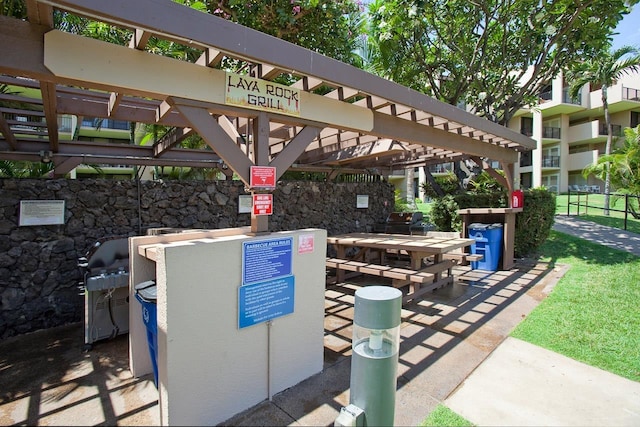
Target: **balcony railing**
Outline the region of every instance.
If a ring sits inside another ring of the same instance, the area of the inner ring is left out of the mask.
[[[543,156],[542,159],[542,167],[557,168],[560,166],[560,157],[558,156]]]
[[[622,126],[620,125],[613,124],[612,127],[612,135],[615,136],[622,136]],[[608,130],[606,124],[607,123],[600,123],[599,130],[599,135],[603,136],[604,135],[608,135]]]
[[[71,117],[69,116],[59,116],[58,119],[58,127],[60,132],[65,132],[70,133],[72,130],[73,122]]]
[[[104,129],[123,130],[129,130],[129,122],[127,121],[107,119],[89,118],[84,118],[82,122],[82,127],[88,127]]]
[[[623,87],[623,99],[635,101],[640,101],[640,90],[636,89]]]
[[[560,139],[561,129],[562,128],[556,127],[543,127],[543,138],[556,139]]]
[[[523,135],[530,137],[533,135],[533,129],[531,128],[524,128],[524,127],[520,129],[520,133]]]
[[[446,173],[453,170],[453,164],[451,163],[447,163],[443,164],[429,165],[429,172],[433,174],[434,173]]]
[[[547,101],[551,100],[552,98],[552,93],[549,89],[549,91],[541,92],[539,95],[540,100]]]

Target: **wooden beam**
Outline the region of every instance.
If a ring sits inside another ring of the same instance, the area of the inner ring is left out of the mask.
[[[152,34],[151,33],[138,28],[136,28],[133,33],[128,46],[130,48],[140,50],[144,50]]]
[[[371,133],[378,136],[428,146],[444,148],[449,150],[493,159],[513,163],[517,161],[518,153],[514,150],[486,143],[439,129],[380,113],[374,113],[374,127]]]
[[[57,107],[55,83],[41,82],[40,86],[46,122],[47,126],[48,136],[51,151],[55,153],[58,151],[58,144],[59,140],[57,120]]]
[[[221,62],[224,57],[224,53],[216,49],[211,48],[207,48],[195,62],[198,65],[209,67],[215,67]]]
[[[76,157],[81,158],[83,163],[123,164],[134,165],[217,168],[220,164],[220,157],[214,152],[210,150],[197,150],[189,149],[171,150],[160,158],[154,157],[152,147],[126,144],[117,144],[76,141],[61,141],[59,143],[59,151],[54,158],[61,159],[65,157]],[[17,160],[40,161],[40,151],[49,151],[50,147],[46,140],[32,138],[27,140],[18,137],[16,144],[16,149],[11,151],[7,141],[0,139],[0,160]]]
[[[196,132],[190,128],[174,128],[168,132],[164,135],[153,145],[154,155],[155,157],[159,157],[168,152],[172,148],[179,143]]]
[[[0,112],[0,133],[2,133],[8,145],[11,150],[16,150],[17,142],[15,137],[12,132],[8,123],[2,114]]]
[[[269,165],[276,168],[276,179],[279,179],[299,157],[304,151],[311,141],[317,137],[322,129],[308,126],[302,129],[284,148],[270,163]]]
[[[250,167],[254,165],[224,130],[209,113],[206,109],[202,108],[179,104],[173,99],[167,100],[179,111],[181,112],[191,125],[205,141],[225,162],[239,177],[248,186],[250,182]]]
[[[50,5],[44,4],[38,1],[34,0],[26,0],[27,12],[27,16],[28,20],[32,23],[46,26],[52,29],[54,25],[53,16],[53,9]]]
[[[259,166],[265,166],[269,164],[269,135],[270,131],[269,124],[269,118],[267,114],[261,111],[253,120],[252,131],[253,135],[254,157],[253,162]]]
[[[508,183],[507,179],[490,166],[489,163],[480,158],[476,156],[470,156],[470,158],[491,176],[501,185],[507,189],[511,187]]]
[[[108,113],[109,117],[112,117],[119,106],[123,98],[123,94],[114,92],[111,92],[110,94],[108,106]]]
[[[324,162],[330,165],[335,165],[380,156],[396,155],[397,154],[406,151],[401,144],[388,139],[372,142],[358,145],[340,150],[333,153],[331,155],[324,159]]]
[[[54,177],[61,177],[65,175],[70,172],[81,164],[82,164],[82,157],[71,157],[65,158],[55,157],[54,164],[55,162]]]
[[[169,96],[196,101],[210,103],[212,109],[216,104],[223,107],[216,113],[223,114],[225,109],[234,107],[242,111],[244,115],[255,116],[256,111],[234,105],[226,105],[226,71],[203,67],[190,63],[169,58],[71,34],[56,30],[45,33],[45,64],[58,78],[84,82],[83,86],[94,87],[107,87],[115,92],[143,96],[151,94],[154,99],[164,99]],[[294,122],[312,121],[318,123],[324,123],[340,128],[357,130],[365,132],[370,131],[373,125],[372,111],[357,106],[303,91],[299,93],[300,112],[299,116],[289,116],[288,120]]]

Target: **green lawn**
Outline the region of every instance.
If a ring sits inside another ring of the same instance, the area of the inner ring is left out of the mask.
[[[557,264],[567,264],[571,267],[555,286],[553,290],[512,332],[512,336],[640,383],[640,310],[638,306],[640,299],[640,258],[625,252],[615,250],[561,233],[552,231],[550,237],[540,249],[540,260],[549,263],[551,267]],[[440,404],[421,425],[431,426],[444,425],[465,426],[472,424]]]
[[[612,249],[553,231],[541,249],[541,260],[548,262],[552,265],[556,263],[567,264],[572,266],[546,299],[513,331],[512,336],[516,337],[583,362],[636,381],[640,381],[640,340],[637,335],[640,330],[640,311],[637,306],[640,299],[640,258],[627,253]]]

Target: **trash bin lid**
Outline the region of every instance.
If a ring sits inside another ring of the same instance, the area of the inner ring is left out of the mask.
[[[499,223],[495,223],[490,225],[486,228],[491,229],[502,228],[503,226],[503,224]]]
[[[148,281],[142,282],[135,285],[134,288],[137,294],[142,298],[147,301],[152,302],[156,302],[157,298],[157,288],[156,284],[154,280],[150,280]]]
[[[473,223],[469,225],[469,229],[474,229],[485,230],[487,229],[489,225],[488,224],[478,223]]]

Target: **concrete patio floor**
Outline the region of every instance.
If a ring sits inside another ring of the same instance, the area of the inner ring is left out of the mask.
[[[543,299],[564,272],[562,265],[550,270],[546,264],[519,260],[514,269],[492,273],[456,266],[456,282],[403,308],[396,403],[396,425],[417,425],[441,402],[445,400],[491,353],[508,335],[511,330]],[[128,369],[127,335],[94,344],[92,351],[83,352],[83,326],[79,323],[7,339],[0,346],[0,425],[159,425],[158,395],[151,375],[133,379]],[[342,406],[348,405],[352,322],[354,293],[360,286],[376,284],[376,280],[361,278],[356,281],[327,287],[325,295],[325,344],[324,367],[322,372],[227,420],[223,425],[332,425]]]

